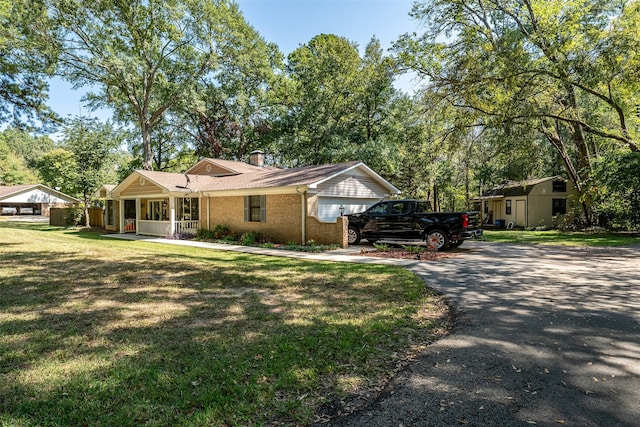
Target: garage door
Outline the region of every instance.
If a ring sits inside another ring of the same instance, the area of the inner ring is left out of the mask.
[[[370,206],[378,201],[378,199],[373,200],[365,199],[325,198],[327,197],[320,197],[318,203],[318,217],[320,221],[327,222],[335,222],[336,218],[340,216],[340,206],[344,207],[344,214],[358,213],[364,211]]]

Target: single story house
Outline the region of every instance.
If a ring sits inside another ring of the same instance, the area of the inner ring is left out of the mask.
[[[481,196],[474,199],[475,203],[480,201],[483,224],[492,224],[502,227],[534,227],[542,225],[551,225],[553,216],[564,214],[571,210],[571,202],[578,196],[573,182],[560,176],[553,176],[537,179],[533,179],[522,181],[510,181],[489,190]]]
[[[279,242],[305,243],[310,240],[323,244],[334,242],[346,247],[347,219],[342,215],[362,211],[374,203],[400,191],[363,163],[357,161],[335,164],[282,169],[264,165],[264,154],[259,150],[251,153],[250,163],[208,158],[202,159],[184,173],[170,173],[154,171],[136,170],[116,186],[105,185],[99,189],[96,195],[105,202],[105,228],[118,232],[157,236],[170,236],[176,233],[195,233],[197,229],[213,229],[218,225],[223,225],[236,232],[259,232]]]
[[[41,184],[28,184],[24,185],[20,185],[0,186],[0,211],[4,214],[19,214],[42,215],[48,216],[51,208],[63,207],[68,207],[80,202],[80,200]]]

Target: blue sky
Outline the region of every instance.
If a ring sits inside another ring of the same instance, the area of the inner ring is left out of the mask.
[[[373,35],[379,39],[384,50],[388,49],[400,34],[419,30],[418,24],[408,16],[413,0],[236,0],[246,19],[267,41],[277,44],[285,56],[318,34],[336,34],[358,44],[361,54]],[[89,112],[80,101],[83,91],[73,91],[68,84],[56,78],[51,82],[49,105],[61,116],[84,114],[97,116],[105,120],[111,116],[108,111]],[[408,76],[399,79],[395,85],[400,89],[410,93],[413,86],[412,78]]]

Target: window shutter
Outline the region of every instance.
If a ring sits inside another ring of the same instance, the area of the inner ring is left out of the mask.
[[[260,221],[262,222],[266,222],[266,195],[261,195],[260,198]]]
[[[250,207],[250,203],[249,196],[244,196],[244,222],[249,222],[250,218],[249,211]]]

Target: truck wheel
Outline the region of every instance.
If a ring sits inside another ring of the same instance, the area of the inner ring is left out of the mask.
[[[349,226],[348,229],[348,244],[351,245],[356,245],[360,242],[361,238],[359,230],[355,227]]]
[[[449,246],[449,240],[447,234],[443,231],[439,229],[434,229],[430,231],[426,234],[426,239],[427,246],[434,247],[439,251],[446,250]]]

